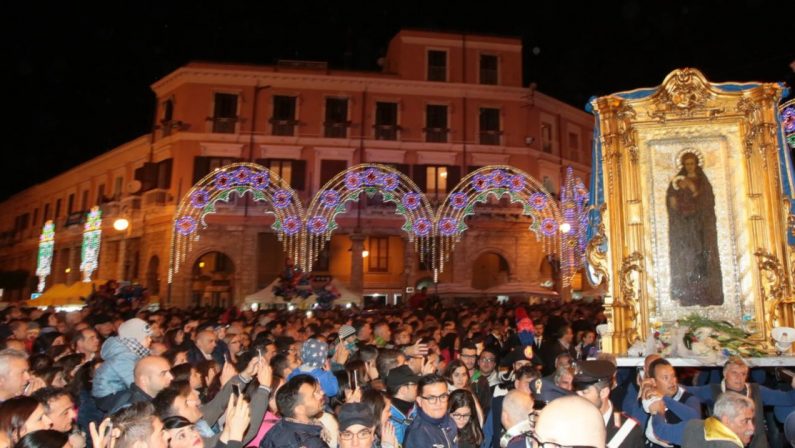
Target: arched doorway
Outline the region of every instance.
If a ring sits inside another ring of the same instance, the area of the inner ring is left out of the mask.
[[[484,252],[475,260],[472,266],[472,288],[484,290],[509,282],[510,270],[507,260],[502,256],[495,252]]]
[[[159,295],[160,280],[159,271],[159,258],[157,255],[153,255],[150,259],[148,264],[146,276],[146,287],[151,294],[152,295]]]
[[[197,259],[193,266],[191,284],[191,288],[194,305],[213,306],[219,306],[224,307],[229,306],[232,302],[234,284],[233,280],[235,269],[233,261],[224,253],[215,251],[206,253]]]

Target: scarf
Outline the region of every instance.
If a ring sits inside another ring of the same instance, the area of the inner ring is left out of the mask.
[[[149,356],[150,352],[149,349],[145,348],[138,340],[134,339],[119,337],[120,342],[123,344],[132,352],[138,357],[141,358]]]

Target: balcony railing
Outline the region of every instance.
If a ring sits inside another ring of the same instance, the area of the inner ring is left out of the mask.
[[[212,133],[236,133],[236,124],[239,118],[235,117],[212,117],[208,119],[212,121]]]
[[[277,136],[291,136],[295,135],[295,126],[299,123],[293,119],[276,119],[272,118],[269,120],[272,125],[272,135]]]
[[[432,142],[447,143],[447,137],[449,130],[448,128],[425,128],[424,130],[426,134],[426,142]]]
[[[375,132],[375,140],[397,140],[397,136],[399,128],[396,124],[382,124],[374,126]]]
[[[499,145],[501,138],[501,131],[495,130],[485,130],[480,132],[480,144],[485,145]]]
[[[347,138],[347,130],[351,123],[348,121],[344,122],[324,122],[324,136],[327,138]]]

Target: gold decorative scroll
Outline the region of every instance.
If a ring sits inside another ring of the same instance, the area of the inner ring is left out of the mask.
[[[605,305],[612,337],[604,344],[617,354],[625,351],[628,344],[648,336],[649,321],[669,324],[692,313],[741,325],[756,323],[756,339],[768,339],[773,325],[793,324],[791,279],[795,279],[795,256],[786,242],[789,221],[795,220],[781,204],[788,203],[780,187],[776,115],[781,89],[777,84],[735,84],[730,87],[709,82],[697,69],[689,68],[672,71],[659,87],[596,98],[591,104],[598,115],[604,195],[601,225],[585,252],[593,273],[602,278],[607,296]],[[699,238],[693,245],[687,244],[692,234]],[[607,252],[598,250],[606,244]],[[687,226],[696,226],[692,233]]]

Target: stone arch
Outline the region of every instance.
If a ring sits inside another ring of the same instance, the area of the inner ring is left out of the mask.
[[[217,249],[203,248],[192,258],[190,273],[185,272],[185,277],[191,296],[191,303],[197,305],[227,306],[233,304],[235,288],[241,287],[237,283],[239,260],[235,260],[234,256],[223,250]],[[200,265],[205,259],[214,264],[220,259],[225,266],[221,271],[217,265],[213,267]],[[228,286],[224,291],[224,285],[219,282],[227,282]],[[215,254],[215,261],[208,256]],[[221,279],[215,274],[223,274]],[[202,271],[207,268],[207,272]]]
[[[404,217],[404,223],[401,229],[407,233],[410,242],[414,242],[419,254],[426,253],[433,233],[433,210],[426,196],[408,176],[389,166],[378,164],[358,164],[338,174],[324,185],[314,197],[307,209],[305,226],[302,231],[303,240],[306,245],[306,252],[301,268],[306,272],[311,269],[312,263],[330,238],[333,231],[337,228],[336,216],[347,211],[346,203],[359,200],[362,192],[372,197],[379,192],[384,202],[390,202],[396,204],[396,214]]]
[[[439,236],[434,251],[434,269],[437,273],[443,271],[447,260],[468,227],[465,222],[466,218],[475,214],[476,205],[487,201],[490,195],[500,199],[507,195],[511,203],[518,203],[522,205],[522,214],[531,218],[532,222],[529,229],[543,245],[546,252],[560,253],[558,230],[561,219],[561,212],[556,200],[539,181],[523,171],[510,166],[496,165],[483,167],[467,175],[453,188],[438,209],[435,218],[435,234]]]
[[[296,193],[275,173],[260,165],[252,163],[234,163],[218,169],[210,173],[194,185],[180,201],[174,220],[173,241],[169,264],[169,284],[173,281],[174,275],[178,273],[198,240],[199,227],[206,228],[205,217],[216,212],[216,203],[228,201],[233,195],[243,196],[249,194],[255,202],[263,202],[271,206],[264,213],[273,215],[275,220],[271,227],[285,246],[285,250],[292,259],[298,262],[300,255],[300,246],[297,241],[304,224],[303,206]]]
[[[490,250],[481,250],[473,260],[471,268],[472,269],[471,284],[474,289],[484,290],[501,285],[510,281],[511,269],[509,261],[500,251]]]

